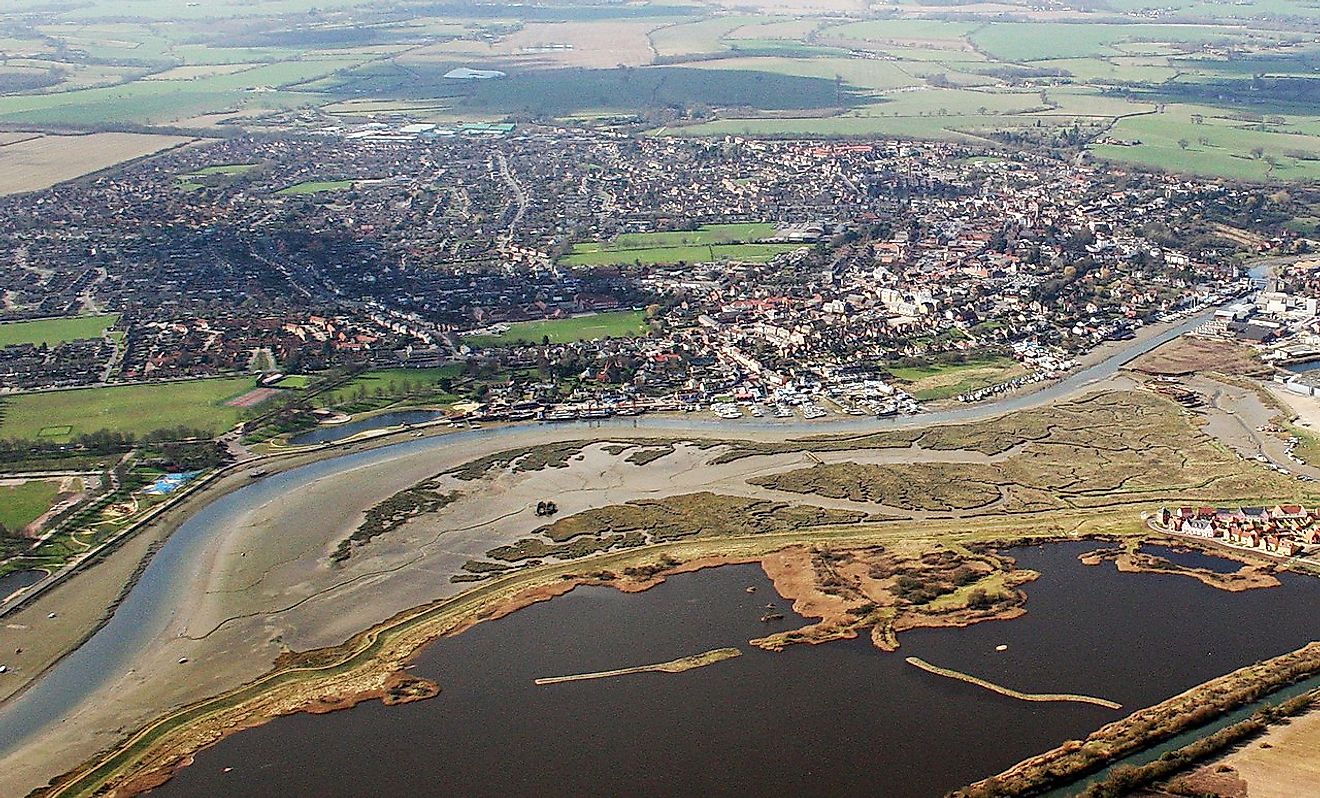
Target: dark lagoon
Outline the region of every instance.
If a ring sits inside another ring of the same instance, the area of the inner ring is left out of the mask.
[[[47,576],[46,572],[37,570],[27,570],[14,572],[0,576],[0,601],[22,589],[35,584]]]
[[[1098,544],[1082,543],[1013,549],[1021,565],[1043,573],[1028,587],[1027,616],[963,629],[918,630],[900,635],[900,652],[880,652],[863,639],[763,653],[745,641],[799,623],[757,566],[731,566],[675,577],[648,592],[630,595],[603,588],[584,588],[427,646],[413,672],[437,680],[444,691],[435,699],[392,708],[373,702],[326,716],[288,716],[220,742],[155,793],[171,796],[367,795],[462,796],[702,795],[937,796],[1220,674],[1319,639],[1320,580],[1283,574],[1283,587],[1227,594],[1178,575],[1119,574],[1112,564],[1084,567],[1075,558]],[[536,687],[532,679],[660,662],[732,644],[745,656],[682,674],[646,674]],[[1081,693],[1119,701],[1123,711],[1072,703],[1026,703],[920,670],[903,661],[909,655],[1027,692]],[[768,602],[790,619],[761,624]]]
[[[1149,544],[1144,544],[1138,549],[1142,553],[1149,554],[1163,558],[1183,567],[1203,569],[1218,573],[1232,573],[1244,567],[1242,563],[1225,557],[1207,553],[1191,548]]]
[[[292,437],[290,443],[297,445],[307,445],[339,441],[360,433],[399,426],[420,424],[434,421],[445,416],[441,410],[404,410],[383,413],[341,424],[324,425]]]

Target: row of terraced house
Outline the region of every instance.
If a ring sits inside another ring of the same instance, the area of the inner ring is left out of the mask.
[[[1279,505],[1271,507],[1195,507],[1161,508],[1158,518],[1160,526],[1169,531],[1190,536],[1220,540],[1231,545],[1261,550],[1268,553],[1292,556],[1301,553],[1307,546],[1320,544],[1320,509],[1310,509],[1297,505]]]

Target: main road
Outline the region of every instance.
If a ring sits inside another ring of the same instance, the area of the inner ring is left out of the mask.
[[[362,450],[353,450],[267,477],[215,499],[182,523],[157,553],[105,624],[28,688],[0,704],[0,761],[31,743],[38,734],[69,718],[87,698],[123,674],[145,650],[168,640],[169,629],[189,612],[199,562],[206,562],[205,551],[236,528],[227,521],[328,478],[429,451],[479,443],[484,452],[498,451],[502,442],[517,437],[517,445],[527,445],[528,438],[543,435],[546,440],[692,434],[699,437],[758,438],[829,433],[855,433],[978,420],[1041,405],[1081,392],[1113,376],[1124,364],[1202,324],[1214,313],[1210,309],[1180,322],[1145,330],[1134,340],[1116,344],[1110,354],[1044,388],[998,401],[907,417],[881,419],[849,417],[826,422],[749,419],[734,423],[692,416],[615,418],[604,421],[510,426],[464,430]]]

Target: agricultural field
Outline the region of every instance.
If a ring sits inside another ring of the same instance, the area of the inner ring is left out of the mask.
[[[64,342],[102,337],[105,331],[116,323],[118,314],[98,315],[46,319],[30,321],[0,323],[0,347],[21,344],[30,344],[51,346]]]
[[[12,533],[18,533],[49,510],[59,493],[59,480],[28,480],[17,484],[0,484],[0,528]]]
[[[551,343],[568,343],[610,337],[631,337],[641,335],[646,331],[644,311],[615,311],[568,318],[511,323],[508,331],[497,335],[466,336],[461,340],[467,345],[479,348],[512,344],[516,342],[539,343],[548,338]]]
[[[232,427],[242,417],[242,409],[224,404],[254,388],[254,379],[241,377],[91,388],[17,395],[4,398],[0,403],[0,438],[41,439],[49,441],[68,440],[76,436],[106,430],[141,436],[156,430],[180,427],[207,430],[214,434]]]
[[[429,6],[412,16],[376,11],[360,0],[266,0],[224,10],[153,0],[96,0],[52,10],[31,0],[9,4],[20,13],[40,6],[45,16],[34,29],[12,26],[0,46],[8,60],[0,69],[0,123],[98,128],[111,124],[174,125],[214,132],[220,125],[305,128],[336,119],[350,125],[377,118],[452,123],[537,118],[585,126],[617,124],[668,136],[888,136],[1036,145],[1079,140],[1099,159],[1246,180],[1311,180],[1320,172],[1320,95],[1312,87],[1320,50],[1307,26],[1320,12],[1296,0],[1272,0],[1243,4],[1115,0],[1098,10],[1088,3],[1044,13],[1025,4],[947,7],[902,4],[875,11],[855,0],[817,0],[808,4],[763,0],[754,8],[662,4],[510,6],[496,15],[479,7]],[[28,190],[41,184],[5,168],[0,147],[0,191]],[[443,77],[456,67],[499,70],[503,78],[461,81]],[[55,176],[59,180],[116,162],[111,159]],[[358,26],[344,26],[338,15],[351,8]],[[43,163],[64,168],[70,160],[49,154]],[[179,187],[195,191],[206,182],[189,178]],[[695,256],[690,252],[656,255],[671,261]]]
[[[122,163],[189,143],[193,139],[176,136],[108,132],[83,135],[43,135],[0,145],[0,195],[19,193],[38,190]],[[0,96],[0,106],[6,99]]]

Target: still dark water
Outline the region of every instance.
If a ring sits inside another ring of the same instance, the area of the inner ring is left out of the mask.
[[[0,601],[21,589],[35,584],[47,576],[46,572],[34,570],[12,572],[0,577]]]
[[[443,411],[427,410],[407,410],[383,413],[356,421],[351,421],[341,424],[325,425],[292,437],[290,443],[298,445],[316,444],[342,440],[356,434],[395,426],[419,424],[436,420],[444,415]]]
[[[1194,549],[1151,544],[1145,544],[1140,547],[1140,552],[1164,558],[1176,564],[1186,567],[1203,569],[1218,573],[1234,573],[1243,567],[1242,563],[1228,558],[1207,553]]]
[[[628,596],[606,588],[585,588],[433,644],[424,651],[414,672],[437,680],[444,690],[436,699],[390,708],[374,702],[327,716],[294,715],[231,737],[206,752],[156,793],[168,796],[481,796],[690,795],[937,796],[1227,671],[1320,638],[1320,614],[1300,609],[1320,606],[1320,580],[1284,575],[1281,588],[1230,594],[1175,575],[1118,574],[1112,565],[1084,567],[1075,558],[1096,543],[1014,549],[1020,564],[1044,574],[1028,587],[1027,616],[960,629],[918,630],[900,635],[901,651],[885,654],[862,639],[768,653],[746,645],[746,641],[797,622],[760,623],[767,602],[794,618],[757,566],[725,567],[677,577],[648,592]],[[657,662],[732,644],[745,656],[684,674],[648,674],[538,687],[532,679]],[[1077,704],[1022,702],[919,670],[903,661],[909,654],[1028,692],[1076,692],[1120,701],[1124,711]]]

